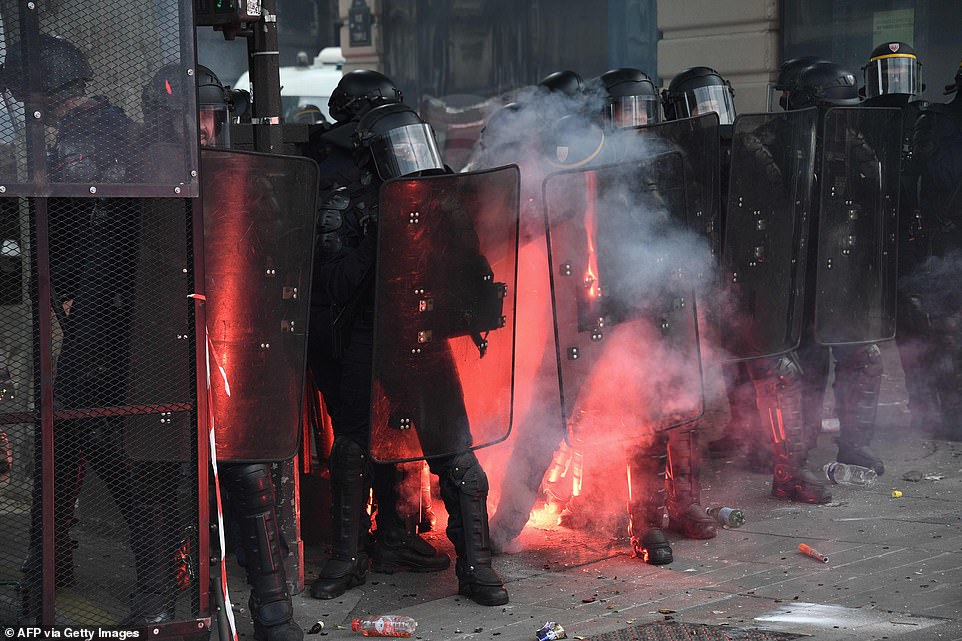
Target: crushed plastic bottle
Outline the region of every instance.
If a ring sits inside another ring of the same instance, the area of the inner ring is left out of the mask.
[[[416,630],[417,622],[411,617],[400,615],[382,615],[380,616],[370,616],[353,619],[351,629],[356,632],[361,632],[362,636],[373,637],[411,637]]]
[[[706,510],[708,515],[722,525],[733,529],[742,526],[746,521],[745,516],[743,511],[739,509],[728,507],[711,507]]]
[[[834,462],[830,462],[823,467],[826,478],[834,484],[856,486],[871,488],[876,484],[878,476],[875,470],[857,465]]]

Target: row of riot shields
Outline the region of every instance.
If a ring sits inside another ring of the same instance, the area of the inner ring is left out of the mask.
[[[720,334],[725,351],[734,359],[749,359],[785,353],[798,346],[804,331],[809,331],[816,342],[827,345],[877,342],[895,337],[896,245],[900,125],[896,109],[858,108],[830,108],[822,116],[820,137],[815,136],[820,114],[814,109],[790,112],[740,116],[735,120],[723,255],[724,286],[734,303]]]
[[[815,340],[825,344],[872,342],[893,336],[898,147],[897,110],[836,108],[823,113],[820,136],[817,110],[739,116],[734,126],[727,198],[720,207],[718,120],[712,115],[637,129],[620,157],[606,154],[609,164],[550,174],[543,182],[542,197],[562,417],[572,444],[635,438],[641,433],[665,430],[697,420],[704,408],[699,323],[716,336],[725,360],[755,359],[787,352],[798,346],[806,322],[813,322]],[[506,438],[512,426],[515,350],[514,306],[518,272],[517,168],[394,181],[382,189],[371,449],[376,460],[410,460],[490,445]],[[695,300],[703,296],[715,308],[700,316]],[[806,285],[815,295],[806,302]]]

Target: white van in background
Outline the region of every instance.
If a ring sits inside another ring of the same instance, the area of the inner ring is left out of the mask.
[[[332,92],[342,77],[342,67],[345,61],[340,47],[328,47],[321,50],[311,63],[309,56],[305,52],[298,53],[298,65],[280,68],[280,78],[283,120],[289,123],[297,121],[310,123],[310,110],[304,110],[308,105],[316,106],[325,120],[333,122],[328,110],[328,101]],[[250,87],[249,72],[245,72],[237,81],[233,88],[252,91]],[[294,119],[298,114],[309,119]]]

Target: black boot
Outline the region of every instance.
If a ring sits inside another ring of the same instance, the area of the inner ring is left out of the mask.
[[[440,462],[432,462],[439,475],[441,496],[449,515],[447,535],[454,545],[457,553],[456,573],[459,581],[459,593],[482,605],[490,606],[503,605],[508,602],[508,594],[501,579],[492,567],[487,508],[488,480],[474,453],[467,451]]]
[[[628,505],[629,521],[628,529],[633,550],[636,556],[645,562],[654,565],[670,564],[673,560],[672,549],[663,531],[666,506],[665,476],[667,459],[667,443],[663,435],[656,435],[654,443],[650,446],[635,452],[629,461],[629,501]]]
[[[350,439],[341,437],[335,439],[331,454],[330,463],[332,494],[332,519],[333,531],[332,554],[321,570],[310,591],[312,597],[320,599],[330,599],[338,597],[348,589],[365,584],[368,560],[364,545],[370,525],[370,519],[367,513],[366,504],[369,487],[369,466],[366,455],[359,445]]]
[[[751,366],[752,376],[756,386],[763,423],[767,422],[771,432],[774,454],[773,479],[771,492],[773,497],[799,502],[818,504],[830,502],[831,496],[826,485],[805,468],[811,441],[807,436],[802,417],[802,395],[801,372],[794,354],[757,361]]]
[[[874,469],[878,475],[884,474],[884,465],[881,459],[868,448],[874,433],[882,371],[881,354],[877,344],[866,346],[835,348],[838,354],[835,385],[836,405],[840,426],[837,461]]]
[[[697,433],[694,429],[678,428],[685,431],[671,431],[668,440],[668,494],[667,509],[669,517],[669,529],[691,539],[710,539],[716,536],[715,520],[708,516],[705,509],[700,505],[700,491],[696,439]]]
[[[407,507],[408,519],[402,520],[398,510],[398,504],[406,499],[399,497],[398,486],[403,477],[396,465],[388,464],[373,465],[373,484],[375,499],[377,503],[377,530],[372,550],[372,571],[390,574],[398,571],[427,572],[443,571],[451,565],[448,556],[439,552],[429,543],[417,535],[413,528],[405,527],[405,521],[413,522],[420,517],[419,505],[421,476],[419,467],[416,477],[407,477],[417,482],[406,489],[415,497],[407,497]]]
[[[281,535],[277,523],[273,485],[267,464],[229,464],[224,467],[221,477],[226,484],[245,557],[248,582],[251,588],[249,603],[254,626],[254,637],[259,641],[300,641],[304,634],[293,618],[293,606],[286,579],[281,544]]]

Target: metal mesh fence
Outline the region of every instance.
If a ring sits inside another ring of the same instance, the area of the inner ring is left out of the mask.
[[[193,618],[198,608],[198,479],[195,389],[193,304],[187,296],[193,290],[191,206],[187,200],[58,198],[6,200],[4,214],[17,214],[19,226],[4,219],[5,230],[20,227],[19,256],[6,256],[4,274],[20,273],[18,287],[7,277],[0,307],[0,451],[0,583],[0,623],[108,624],[137,621],[136,614],[167,612],[173,619]],[[37,222],[49,222],[49,249]],[[49,269],[50,298],[39,292]],[[43,555],[43,535],[53,540],[49,555]],[[41,336],[50,336],[49,349],[42,349]],[[44,392],[52,377],[52,399]]]
[[[192,198],[198,195],[192,4],[172,0],[88,3],[0,1],[0,368],[0,623],[88,624],[140,623],[149,615],[169,619],[194,618],[205,596],[197,576],[206,555],[198,555],[202,507],[198,489],[206,479],[206,465],[198,465],[194,307],[188,296],[194,289],[194,239]]]
[[[197,144],[167,145],[161,163],[154,144],[173,140],[192,141],[197,137],[191,4],[173,0],[85,3],[21,2],[2,0],[0,4],[0,86],[3,90],[0,112],[0,186],[4,195],[44,196],[48,195],[197,196]]]

